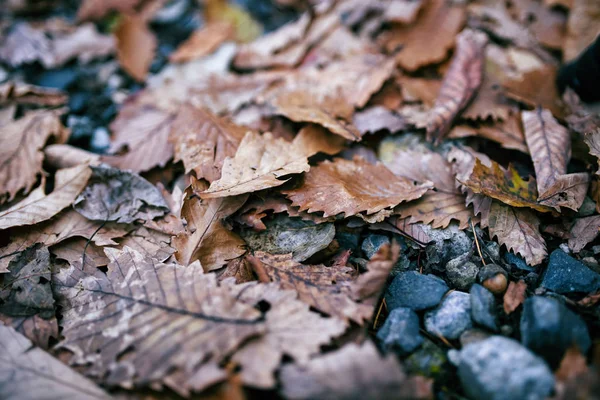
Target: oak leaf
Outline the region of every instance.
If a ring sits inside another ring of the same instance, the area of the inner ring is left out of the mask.
[[[181,44],[169,57],[170,62],[183,62],[202,57],[209,54],[225,41],[231,38],[233,32],[232,27],[229,23],[219,22],[213,22],[193,32],[188,39]]]
[[[242,256],[235,259],[228,261],[226,266],[220,270],[214,271],[217,275],[220,282],[226,279],[231,278],[238,284],[250,282],[256,280],[256,276],[254,274],[251,266],[249,262],[245,256]]]
[[[227,261],[237,258],[246,252],[245,243],[241,238],[224,226],[222,220],[237,211],[248,198],[243,195],[234,197],[201,199],[196,195],[206,189],[207,185],[202,181],[192,178],[192,183],[186,190],[181,215],[186,221],[186,230],[173,238],[173,245],[177,250],[175,257],[182,265],[187,265],[199,259],[204,269],[208,271],[222,267]]]
[[[432,382],[421,377],[408,378],[396,358],[392,354],[382,358],[376,348],[371,342],[367,341],[361,345],[351,343],[334,352],[313,359],[304,364],[292,364],[284,366],[281,371],[282,393],[284,397],[294,399],[314,399],[319,398],[356,399],[360,392],[360,398],[371,400],[387,398],[414,399],[422,399],[433,398],[432,387]]]
[[[600,216],[596,215],[577,219],[570,231],[570,236],[568,242],[569,248],[575,253],[580,252],[585,246],[596,238],[600,232]]]
[[[589,183],[589,175],[585,173],[572,174],[566,175],[568,162],[571,154],[571,139],[569,131],[558,123],[549,111],[539,108],[534,111],[522,111],[522,117],[526,140],[532,157],[536,174],[537,185],[539,194],[538,203],[557,208],[561,206],[577,211],[583,202]]]
[[[68,349],[74,353],[70,364],[81,365],[85,373],[109,385],[168,385],[181,394],[191,389],[202,390],[207,381],[194,375],[204,368],[213,368],[249,338],[265,332],[264,317],[252,306],[239,301],[229,287],[218,286],[215,274],[204,274],[201,265],[197,262],[185,267],[175,264],[164,264],[126,247],[123,251],[106,247],[105,251],[110,260],[106,274],[99,270],[81,269],[80,264],[74,263],[68,268],[61,269],[53,278],[59,304],[63,307],[62,332],[64,339],[57,347]],[[170,377],[179,378],[175,387]],[[190,357],[199,362],[189,363]]]
[[[0,140],[2,144],[0,151],[0,200],[12,200],[21,189],[27,194],[36,182],[37,176],[41,171],[44,156],[42,150],[49,138],[54,137],[60,142],[64,142],[68,137],[68,131],[60,122],[60,115],[55,112],[42,110],[28,113],[24,117],[0,127]]]
[[[13,328],[0,325],[0,345],[3,349],[0,355],[0,374],[3,378],[3,397],[7,399],[36,399],[52,397],[56,398],[89,400],[110,399],[111,397],[89,380],[77,372],[68,367],[41,349],[32,346],[32,342],[24,336],[17,332]]]
[[[427,127],[427,139],[437,144],[450,130],[454,121],[462,110],[468,105],[475,95],[483,80],[485,53],[485,47],[487,43],[487,36],[481,32],[466,29],[457,36],[456,51],[449,69],[445,76],[437,98],[431,113],[430,120]]]
[[[283,192],[294,206],[300,207],[300,211],[317,212],[322,212],[325,217],[334,216],[343,212],[345,219],[362,212],[368,215],[393,207],[401,203],[419,198],[432,186],[430,182],[416,184],[409,179],[396,176],[382,164],[371,164],[362,158],[356,158],[351,161],[339,158],[332,162],[326,161],[313,168],[305,175],[303,185],[296,189],[288,190]]]
[[[525,292],[527,288],[527,284],[523,280],[519,280],[518,282],[511,281],[508,286],[507,290],[504,295],[503,300],[503,306],[505,314],[509,314],[515,311],[525,300]]]
[[[48,220],[73,203],[78,195],[84,188],[93,172],[90,169],[87,165],[80,165],[72,168],[57,170],[55,177],[55,183],[53,191],[49,194],[45,194],[44,189],[44,185],[41,185],[18,203],[0,213],[0,229],[5,229],[11,227],[36,224],[43,221]]]
[[[133,77],[136,81],[144,81],[154,57],[157,41],[154,35],[147,25],[146,21],[142,16],[134,15],[123,15],[119,23],[114,32],[117,40],[117,55],[119,62],[123,69]]]

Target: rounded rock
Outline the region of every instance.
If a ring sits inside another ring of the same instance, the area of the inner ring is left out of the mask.
[[[406,307],[415,310],[422,310],[434,307],[438,305],[444,295],[448,291],[448,287],[443,280],[433,275],[424,275],[414,271],[406,271],[398,274],[391,283],[385,295],[386,304],[390,310],[400,307]]]
[[[471,302],[469,294],[462,292],[453,291],[448,294],[437,308],[425,314],[425,328],[430,334],[443,337],[447,339],[458,339],[463,332],[472,327],[471,314]]]

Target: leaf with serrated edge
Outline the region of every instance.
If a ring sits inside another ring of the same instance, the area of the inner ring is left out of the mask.
[[[595,215],[578,219],[570,230],[570,236],[568,241],[568,245],[571,250],[576,253],[580,252],[586,245],[594,240],[600,233],[600,215]]]

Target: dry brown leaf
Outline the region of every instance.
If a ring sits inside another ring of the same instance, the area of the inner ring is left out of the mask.
[[[60,115],[55,112],[39,110],[31,112],[17,120],[0,127],[0,141],[2,145],[0,149],[0,202],[14,199],[15,195],[22,189],[24,193],[28,193],[36,182],[38,174],[42,172],[42,162],[44,157],[42,149],[50,137],[55,137],[58,142],[66,141],[69,132],[60,121]]]
[[[487,36],[483,33],[466,29],[457,36],[456,51],[449,69],[445,76],[434,106],[431,111],[430,120],[427,127],[427,138],[438,145],[450,130],[453,123],[460,113],[469,103],[473,99],[483,80],[485,53],[485,46],[487,42]]]
[[[525,293],[527,288],[527,284],[523,280],[519,280],[518,282],[511,281],[508,286],[507,290],[504,295],[503,300],[503,305],[505,314],[510,314],[516,310],[525,300]]]
[[[367,341],[361,345],[351,343],[334,352],[313,359],[304,364],[292,364],[284,366],[281,371],[282,393],[284,397],[294,399],[353,399],[360,398],[365,400],[386,399],[433,399],[432,381],[418,376],[408,378],[399,363],[393,355],[389,355],[385,358],[381,357],[377,349],[371,342]]]
[[[362,212],[368,215],[393,207],[402,202],[410,201],[421,197],[428,189],[432,188],[431,182],[422,182],[418,184],[407,178],[396,176],[382,164],[371,164],[362,158],[358,157],[351,161],[339,158],[332,162],[326,161],[313,168],[305,175],[303,185],[296,189],[283,191],[287,198],[292,200],[294,206],[300,207],[300,211],[315,212],[322,212],[325,217],[334,216],[343,212],[345,219]]]
[[[346,330],[346,325],[343,321],[336,318],[325,318],[314,312],[309,311],[309,305],[298,300],[295,291],[280,290],[277,284],[253,285],[249,287],[239,286],[239,300],[252,305],[265,301],[269,303],[270,308],[265,320],[266,331],[262,337],[251,340],[233,355],[232,361],[242,366],[241,377],[245,385],[265,389],[274,387],[277,383],[274,374],[281,362],[284,355],[291,357],[298,363],[307,362],[311,356],[320,353],[320,347],[329,343],[333,338],[341,335]]]
[[[192,184],[186,190],[186,194],[180,216],[187,221],[186,230],[173,238],[173,246],[177,249],[176,258],[182,265],[187,265],[199,259],[203,268],[208,271],[220,268],[228,261],[236,258],[245,253],[245,242],[238,236],[226,228],[221,220],[232,214],[240,208],[246,200],[247,196],[207,199],[200,199],[197,194],[205,190],[207,186],[204,182],[192,178]]]
[[[221,44],[232,37],[233,29],[229,23],[223,22],[213,22],[193,32],[188,39],[181,44],[169,57],[170,62],[185,62],[202,57],[212,52]]]
[[[550,399],[555,400],[585,399],[596,400],[598,391],[598,364],[591,367],[588,366],[586,357],[576,346],[572,346],[565,353],[559,367],[555,373],[556,383],[554,396]]]
[[[80,263],[85,263],[86,268],[90,270],[108,265],[109,261],[104,252],[104,248],[97,246],[86,239],[80,238],[71,238],[51,247],[50,250],[53,255],[55,255],[57,259],[63,260],[71,264],[76,262]]]
[[[600,23],[600,3],[588,0],[573,0],[567,23],[567,31],[563,46],[563,53],[564,61],[570,61],[574,59],[588,46],[592,43],[600,31],[599,25]]]
[[[123,107],[115,120],[110,126],[113,133],[113,140],[111,144],[111,152],[118,152],[127,147],[127,151],[124,155],[112,156],[103,156],[102,160],[117,168],[131,170],[137,172],[144,172],[158,166],[163,168],[173,156],[173,146],[168,142],[169,134],[175,116],[152,106],[131,104]]]
[[[449,133],[448,138],[460,138],[474,136],[480,137],[494,141],[500,144],[504,148],[517,150],[529,155],[528,148],[526,144],[521,122],[520,114],[516,113],[509,116],[507,120],[494,122],[491,124],[480,124],[475,127],[467,125],[457,125]]]
[[[49,319],[45,319],[37,315],[29,317],[10,317],[0,314],[0,320],[7,326],[11,326],[18,332],[30,340],[36,346],[45,350],[49,349],[52,343],[52,338],[56,339],[60,337],[58,323],[56,317]]]
[[[291,143],[283,139],[276,138],[270,133],[260,134],[250,131],[243,138],[233,158],[228,157],[224,160],[221,178],[212,182],[209,188],[199,195],[203,198],[215,198],[231,196],[247,193],[282,185],[288,179],[277,179],[282,176],[309,171],[308,157],[313,154],[309,154],[306,147],[298,143],[296,139]]]
[[[10,379],[4,379],[3,386],[3,391],[5,398],[38,399],[52,397],[56,398],[89,400],[110,399],[111,397],[91,381],[39,348],[34,347],[31,341],[13,329],[0,324],[0,345],[3,349],[0,355],[0,375]]]
[[[401,48],[395,59],[401,67],[409,71],[414,71],[423,66],[440,62],[446,59],[449,52],[454,46],[456,34],[462,29],[466,18],[466,14],[464,6],[451,5],[443,0],[431,0],[424,8],[414,24],[407,26],[395,26],[390,32],[389,39],[385,45],[389,52]]]
[[[300,299],[315,309],[345,321],[351,320],[362,325],[365,320],[369,320],[373,313],[373,306],[355,302],[353,299],[349,284],[353,276],[353,269],[348,267],[328,267],[321,265],[304,265],[292,260],[292,254],[273,255],[262,251],[257,251],[249,260],[261,282],[278,282],[283,289],[294,289],[298,294]]]
[[[123,69],[136,80],[141,82],[145,80],[147,74],[154,57],[157,41],[152,31],[148,28],[147,23],[142,17],[134,15],[123,15],[115,31],[115,35],[117,39],[117,54],[119,62]]]
[[[433,79],[417,78],[406,75],[402,75],[397,80],[402,89],[403,100],[411,102],[420,101],[430,108],[434,105],[439,92],[442,85],[442,81],[438,79]]]
[[[600,115],[591,108],[589,104],[583,103],[577,94],[569,87],[567,87],[563,96],[563,100],[565,103],[568,110],[568,114],[565,119],[570,129],[575,132],[581,135],[591,134],[600,128]],[[597,149],[600,144],[596,144]]]
[[[4,83],[0,84],[0,106],[6,107],[5,106],[13,104],[31,104],[45,106],[59,106],[65,104],[68,100],[67,95],[63,92],[56,89],[32,85],[16,81],[9,81]]]
[[[540,219],[531,211],[527,209],[510,207],[494,200],[491,205],[488,224],[490,237],[497,238],[498,242],[505,245],[510,250],[517,254],[521,255],[529,265],[535,266],[541,263],[547,255],[546,244],[539,230]]]
[[[584,139],[585,143],[589,146],[589,153],[597,158],[598,158],[598,163],[600,166],[600,127],[594,131],[586,133]],[[600,169],[595,173],[600,175]]]
[[[497,120],[507,120],[514,108],[508,104],[504,97],[502,87],[492,76],[486,64],[486,69],[481,86],[470,103],[461,114],[461,118],[465,119],[478,121],[490,119],[494,121]]]
[[[452,220],[458,221],[460,229],[464,229],[469,225],[469,221],[474,218],[473,211],[466,206],[463,194],[456,188],[454,175],[451,169],[451,165],[439,154],[429,151],[423,152],[412,150],[399,150],[393,153],[393,158],[385,162],[386,166],[397,175],[419,182],[432,181],[435,189],[428,192],[421,198],[415,201],[396,207],[395,211],[403,218],[410,218],[409,224],[421,222],[430,225],[434,228],[446,228]]]
[[[541,107],[550,110],[555,118],[563,118],[565,113],[564,106],[558,94],[555,82],[556,74],[556,68],[546,65],[540,69],[536,69],[523,73],[521,78],[514,79],[510,79],[502,83],[506,96],[513,99],[524,103],[532,107]]]
[[[248,261],[244,255],[235,259],[229,261],[225,267],[221,270],[215,271],[218,276],[218,280],[222,281],[228,278],[233,278],[237,284],[255,281],[256,277],[253,272],[252,266]]]
[[[175,152],[175,161],[183,161],[187,173],[193,170],[198,179],[203,178],[211,182],[218,180],[221,176],[221,168],[226,157],[233,157],[241,141],[248,129],[234,124],[207,111],[184,103],[172,124],[168,140],[174,144]]]
[[[519,22],[526,26],[535,38],[541,45],[554,50],[558,50],[562,49],[566,33],[567,18],[564,12],[554,9],[535,0],[527,0],[514,3],[516,10],[512,11],[517,13]]]
[[[80,5],[77,12],[77,19],[81,21],[84,20],[97,20],[103,17],[111,11],[118,11],[124,14],[133,14],[137,5],[142,1],[140,0],[83,0]]]
[[[394,241],[391,245],[384,245],[370,258],[367,264],[367,272],[360,275],[350,284],[350,289],[353,297],[356,301],[360,301],[365,304],[375,307],[379,299],[382,292],[386,286],[387,280],[393,267],[397,262],[400,252],[400,247],[398,243]]]
[[[373,133],[386,129],[393,133],[407,128],[407,122],[397,114],[382,106],[373,106],[355,113],[353,119],[353,123],[354,125],[362,135],[370,132]]]
[[[82,164],[98,165],[100,161],[100,155],[82,149],[77,147],[66,144],[52,144],[44,147],[45,163],[57,169],[70,168]]]
[[[63,308],[62,322],[64,339],[58,346],[74,352],[70,364],[81,365],[85,373],[109,385],[166,385],[184,396],[192,389],[202,390],[210,383],[202,373],[213,371],[222,360],[248,339],[265,332],[264,318],[258,310],[236,298],[230,287],[221,287],[217,283],[215,274],[204,274],[199,262],[185,267],[175,264],[164,264],[127,247],[123,250],[107,248],[106,252],[110,260],[106,274],[96,269],[83,268],[76,263],[59,271],[54,277],[54,286],[57,292],[57,300]],[[87,362],[91,357],[95,358],[93,363]],[[189,363],[190,357],[198,362]]]
[[[399,230],[402,235],[414,241],[420,245],[424,245],[432,241],[429,235],[428,230],[426,230],[425,225],[421,223],[410,223],[410,217],[400,218],[394,216],[390,218],[389,223]]]
[[[32,225],[47,220],[51,218],[65,208],[72,204],[78,195],[84,188],[92,173],[90,169],[86,164],[71,168],[58,170],[55,176],[55,183],[53,191],[49,194],[45,194],[43,184],[30,193],[27,197],[18,203],[0,213],[0,229],[4,229],[15,226]]]
[[[596,215],[577,219],[570,231],[570,236],[568,242],[569,248],[575,253],[580,252],[585,246],[596,238],[600,232],[600,216]]]
[[[338,27],[322,41],[315,45],[308,53],[302,62],[302,66],[313,65],[325,65],[341,59],[348,59],[360,55],[368,53],[378,53],[380,48],[366,38],[356,35],[347,27],[342,25]]]
[[[569,131],[557,122],[549,111],[539,108],[533,111],[522,111],[522,117],[526,140],[532,157],[536,174],[538,193],[538,203],[556,208],[563,206],[577,211],[583,202],[589,183],[589,175],[585,173],[571,174],[565,176],[571,153],[571,139]]]

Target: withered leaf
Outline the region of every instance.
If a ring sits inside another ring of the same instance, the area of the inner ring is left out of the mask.
[[[297,399],[313,399],[320,398],[351,399],[361,398],[371,400],[387,398],[414,399],[420,399],[433,398],[431,382],[421,377],[408,378],[399,363],[392,354],[381,358],[376,347],[368,341],[360,345],[351,343],[334,352],[313,359],[304,364],[293,364],[284,366],[281,371],[282,393],[286,398]]]
[[[546,64],[542,68],[530,70],[522,74],[520,78],[509,79],[502,83],[507,97],[524,103],[532,107],[541,107],[550,110],[554,117],[558,118],[562,118],[565,112],[564,105],[559,97],[555,82],[556,78],[556,68]]]
[[[571,140],[569,131],[558,123],[549,111],[539,108],[534,111],[522,111],[522,117],[527,144],[532,157],[536,174],[538,193],[539,191],[538,202],[544,205],[555,207],[563,206],[577,211],[583,202],[589,183],[589,175],[584,173],[565,175],[567,171],[567,166],[571,153]]]
[[[598,33],[598,24],[600,21],[600,6],[597,2],[584,0],[573,0],[568,19],[566,36],[563,45],[563,49],[564,61],[570,61],[574,59],[588,46],[594,41]]]
[[[34,315],[29,317],[11,317],[1,314],[0,315],[0,320],[7,326],[11,326],[18,332],[30,340],[36,346],[42,349],[46,350],[52,345],[51,338],[59,338],[59,330],[57,318],[55,317],[46,320],[38,315]]]
[[[114,135],[111,145],[111,152],[118,152],[127,147],[127,153],[116,156],[102,156],[103,161],[117,168],[141,172],[147,171],[158,166],[163,168],[173,156],[173,146],[168,141],[170,129],[175,117],[169,113],[150,105],[139,106],[135,103],[124,106],[115,120],[111,125],[111,129]]]
[[[400,254],[400,246],[395,242],[391,245],[384,245],[370,258],[367,264],[367,272],[358,276],[350,285],[352,296],[355,300],[360,301],[364,304],[375,306],[386,284],[388,277]]]
[[[584,139],[585,143],[589,146],[589,153],[597,158],[600,166],[600,128],[594,131],[586,133]],[[600,174],[600,168],[597,172],[597,174]]]
[[[239,284],[249,282],[257,280],[256,279],[251,266],[245,256],[242,256],[235,259],[229,261],[226,266],[222,269],[215,272],[217,274],[219,282],[229,278],[233,278],[235,282]]]
[[[158,189],[139,175],[103,165],[95,167],[91,166],[92,176],[88,185],[77,198],[73,206],[76,211],[89,219],[99,221],[112,221],[120,223],[132,223],[138,220],[150,220],[164,215],[169,211],[169,207]]]
[[[598,369],[597,360],[593,366],[588,366],[586,357],[576,346],[572,346],[565,353],[559,367],[555,372],[556,383],[555,388],[555,395],[551,398],[554,400],[566,400],[576,398],[593,398],[598,389]]]
[[[135,79],[139,81],[144,81],[154,57],[157,41],[152,31],[148,28],[147,23],[143,17],[138,15],[123,15],[115,31],[115,35],[117,39],[117,53],[118,59],[123,69]]]
[[[325,217],[343,213],[346,218],[362,212],[372,214],[387,208],[393,207],[402,202],[413,200],[419,198],[432,186],[430,182],[415,184],[412,180],[395,175],[382,164],[372,164],[359,157],[351,161],[339,158],[332,162],[326,161],[313,168],[306,174],[303,184],[299,188],[282,192],[292,201],[294,206],[300,206],[300,211],[317,212],[322,212]]]
[[[79,264],[84,263],[86,270],[93,271],[97,268],[108,265],[109,261],[104,252],[102,247],[97,246],[86,239],[80,238],[71,238],[51,247],[50,248],[50,252],[57,257],[57,259],[63,260],[71,264],[78,262]]]
[[[61,270],[54,276],[54,283],[58,296],[57,300],[64,310],[62,322],[64,339],[58,346],[74,352],[71,364],[82,365],[85,373],[109,385],[170,385],[169,376],[180,376],[180,381],[173,389],[181,393],[193,389],[203,389],[194,374],[208,366],[214,367],[247,339],[265,332],[265,324],[261,313],[252,306],[239,301],[228,287],[219,287],[214,274],[204,274],[199,262],[185,267],[175,264],[163,264],[126,247],[123,251],[109,248],[105,250],[111,261],[106,274],[98,270],[88,273],[77,264]],[[198,362],[189,364],[190,357]]]
[[[54,188],[51,193],[45,194],[43,185],[41,185],[33,191],[24,199],[18,203],[0,213],[0,229],[4,229],[15,226],[32,225],[49,219],[73,203],[76,198],[84,188],[93,172],[87,165],[80,165],[72,168],[63,169],[56,171]]]
[[[169,57],[170,62],[184,62],[199,58],[211,53],[222,43],[232,37],[233,30],[231,24],[223,22],[213,22],[193,32],[188,39],[179,46]]]
[[[382,106],[374,106],[355,113],[353,119],[353,124],[358,130],[363,135],[370,132],[375,133],[381,130],[386,129],[393,133],[406,128],[408,123],[403,118]]]
[[[176,249],[171,246],[171,236],[165,233],[142,226],[137,229],[126,236],[121,240],[118,247],[122,249],[126,246],[138,252],[147,257],[163,262],[173,255],[175,253]]]
[[[75,167],[80,164],[98,165],[100,161],[100,155],[66,144],[52,144],[45,147],[44,150],[45,162],[50,166],[58,169]]]
[[[0,149],[0,200],[12,200],[21,189],[26,193],[30,191],[42,169],[43,154],[42,149],[50,137],[55,137],[58,142],[65,142],[68,136],[68,131],[60,122],[60,115],[56,112],[40,110],[31,112],[19,119],[0,127],[0,140],[3,144]]]
[[[577,219],[570,231],[570,237],[568,241],[568,245],[571,250],[576,253],[580,252],[585,246],[596,238],[600,232],[600,216],[596,215]]]
[[[130,14],[134,13],[136,7],[142,0],[83,0],[80,5],[77,12],[77,20],[96,20],[101,18],[111,11],[118,11],[125,14]]]
[[[187,222],[186,230],[173,238],[173,246],[177,249],[176,258],[182,265],[187,265],[198,259],[206,272],[222,267],[226,262],[240,256],[245,253],[245,244],[242,239],[223,225],[222,220],[235,212],[243,205],[248,197],[243,195],[234,197],[202,199],[196,195],[206,189],[207,185],[203,181],[192,179],[192,183],[186,190],[181,215]]]
[[[423,66],[443,61],[454,46],[454,39],[456,35],[463,27],[466,17],[465,7],[459,6],[453,6],[443,0],[431,0],[424,8],[415,23],[407,26],[399,25],[394,27],[390,32],[390,40],[385,44],[389,52],[402,47],[396,57],[398,64],[405,70],[414,71]]]
[[[168,140],[174,144],[175,152],[175,161],[183,161],[187,173],[193,170],[198,179],[204,178],[210,182],[217,180],[221,177],[221,168],[226,157],[233,157],[241,141],[248,129],[236,125],[207,111],[185,103],[181,108],[172,124]]]
[[[485,53],[485,46],[487,42],[487,36],[481,32],[466,29],[457,36],[456,51],[449,69],[444,78],[443,83],[430,116],[430,121],[427,127],[427,139],[438,144],[450,130],[454,121],[459,114],[470,102],[479,88],[483,80]]]
[[[503,299],[503,303],[504,311],[507,315],[513,312],[525,301],[525,292],[527,288],[527,284],[523,280],[519,280],[518,282],[511,281],[508,286],[507,290],[504,295]]]
[[[457,125],[449,133],[448,138],[460,138],[474,136],[480,137],[494,141],[500,144],[504,148],[517,150],[529,155],[521,123],[521,118],[519,112],[508,116],[504,121],[497,121],[490,124],[488,123],[479,124],[475,127],[467,125]]]
[[[288,355],[299,363],[307,362],[310,356],[320,353],[321,346],[329,343],[333,338],[341,335],[346,330],[346,324],[341,320],[334,318],[325,318],[314,312],[309,311],[309,305],[297,299],[298,294],[291,290],[280,290],[278,284],[273,283],[266,285],[254,285],[247,287],[240,284],[237,288],[240,301],[253,305],[265,301],[269,303],[270,307],[265,319],[266,332],[259,338],[252,340],[234,354],[232,360],[242,366],[241,377],[245,385],[262,388],[270,388],[276,385],[274,374],[280,363],[283,356]]]
[[[0,84],[0,105],[5,106],[11,104],[31,104],[49,106],[57,106],[65,104],[67,102],[68,98],[66,94],[60,90],[27,84],[22,82],[14,81],[10,81]]]
[[[35,399],[46,398],[50,395],[55,398],[88,400],[111,399],[108,395],[91,381],[68,367],[52,356],[38,348],[32,347],[32,342],[24,336],[17,332],[13,328],[0,325],[0,346],[4,349],[0,354],[0,376],[4,377],[3,382],[3,397],[7,399]]]
[[[490,237],[496,237],[499,243],[504,245],[515,253],[521,255],[529,265],[535,266],[541,263],[547,255],[546,244],[539,230],[540,219],[529,209],[511,207],[493,200],[491,205],[488,224]]]

